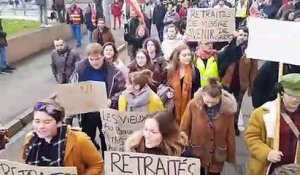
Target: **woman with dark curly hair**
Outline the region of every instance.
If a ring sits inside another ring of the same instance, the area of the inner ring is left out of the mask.
[[[156,82],[157,85],[155,86],[157,87],[161,84],[165,83],[166,75],[166,71],[165,69],[167,65],[166,61],[163,56],[163,55],[159,41],[154,38],[147,38],[143,44],[143,48],[147,51],[153,63],[153,74],[154,72],[153,78]]]
[[[127,44],[133,45],[133,54],[131,58],[131,59],[136,57],[137,53],[137,51],[141,48],[142,48],[143,43],[149,36],[149,32],[146,26],[144,25],[139,25],[136,30],[134,36],[133,34],[125,33],[124,38],[125,41],[129,43]]]

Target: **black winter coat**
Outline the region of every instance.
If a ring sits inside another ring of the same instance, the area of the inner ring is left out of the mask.
[[[141,37],[134,35],[132,35],[128,33],[124,35],[124,39],[127,43],[128,42],[129,45],[133,45],[133,53],[134,57],[136,56],[136,52],[141,48],[142,48],[143,42],[146,40],[147,36]]]
[[[276,62],[265,62],[261,67],[259,70],[257,75],[254,81],[254,85],[252,95],[252,101],[254,108],[258,108],[266,102],[275,100],[277,96],[275,89],[274,90],[275,85],[278,81],[278,74],[279,64]],[[300,73],[300,66],[297,66],[289,64],[284,64],[284,70],[283,74],[296,73]]]
[[[7,34],[3,31],[0,30],[0,47],[7,47],[8,45],[6,38]]]
[[[164,26],[164,24],[163,20],[167,11],[167,9],[162,5],[159,5],[155,6],[155,7],[153,11],[153,24],[156,24],[158,26]]]

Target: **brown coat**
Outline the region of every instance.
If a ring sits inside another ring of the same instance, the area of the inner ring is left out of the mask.
[[[251,94],[255,77],[256,77],[258,69],[258,60],[246,58],[245,55],[240,59],[239,64],[239,74],[240,88],[240,92],[244,92],[248,89],[249,90],[248,93],[250,93],[249,96]],[[227,69],[225,74],[222,78],[222,84],[226,87],[230,87],[231,82],[233,77],[234,72],[236,64],[238,63],[232,63]]]
[[[99,153],[94,145],[90,139],[85,133],[78,131],[74,131],[70,129],[68,129],[67,134],[67,138],[65,152],[64,162],[64,166],[73,166],[77,167],[77,169],[78,175],[99,175],[103,173],[103,167],[104,163],[101,154]],[[24,145],[23,148],[23,158],[25,162],[26,156],[25,151],[30,144],[30,142],[33,137],[33,133],[28,133],[25,139]]]
[[[100,30],[98,28],[93,31],[93,38],[94,42],[96,42],[102,45],[102,47],[105,43],[110,42],[115,43],[115,40],[110,29],[106,27],[104,28],[102,33],[100,33]],[[102,39],[100,38],[101,36],[102,38]]]
[[[204,103],[202,97],[202,89],[199,89],[195,94],[194,98],[189,102],[185,112],[183,115],[182,120],[180,127],[188,136],[190,144],[198,147],[197,152],[201,161],[201,167],[210,167],[209,170],[211,172],[218,173],[222,171],[225,160],[230,163],[235,163],[235,143],[234,120],[234,114],[237,108],[237,105],[234,97],[226,91],[222,91],[221,104],[220,111],[217,118],[212,121],[213,128],[208,124],[209,120],[208,116],[204,108]],[[222,159],[217,162],[215,154],[223,157],[223,161]]]

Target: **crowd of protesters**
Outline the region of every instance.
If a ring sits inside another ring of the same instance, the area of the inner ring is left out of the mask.
[[[127,43],[127,51],[131,61],[129,65],[125,65],[116,48],[115,39],[110,29],[105,24],[105,17],[97,15],[92,4],[84,12],[74,3],[67,11],[66,21],[71,24],[77,46],[81,46],[81,24],[86,23],[90,43],[86,48],[86,59],[83,59],[61,39],[54,40],[55,48],[52,53],[52,61],[51,66],[55,80],[61,84],[88,81],[105,82],[108,101],[107,107],[123,112],[140,112],[153,113],[145,121],[143,129],[134,132],[125,142],[125,151],[162,155],[189,157],[201,159],[201,173],[212,175],[222,174],[225,161],[235,166],[237,152],[235,137],[240,135],[238,124],[239,115],[244,115],[241,106],[244,95],[252,96],[252,101],[255,109],[249,119],[244,138],[250,153],[247,171],[248,175],[278,175],[284,173],[296,174],[299,170],[298,153],[298,137],[300,126],[300,67],[285,63],[282,79],[278,83],[278,63],[247,58],[245,52],[248,42],[249,33],[246,20],[248,16],[298,22],[300,18],[300,2],[296,0],[290,1],[272,0],[240,0],[233,2],[225,0],[209,1],[205,0],[183,1],[147,1],[141,5],[141,13],[133,9],[128,4],[116,1],[111,5],[114,18],[113,30],[124,22],[124,39]],[[79,174],[99,175],[104,172],[104,152],[107,148],[102,130],[102,123],[99,112],[93,112],[80,114],[82,132],[69,128],[64,119],[75,117],[70,115],[65,118],[64,108],[53,99],[36,103],[34,107],[33,127],[34,131],[26,136],[23,152],[24,163],[40,166],[76,166]],[[236,29],[230,41],[220,43],[203,41],[188,42],[185,37],[187,9],[192,7],[197,8],[236,8]],[[274,101],[279,94],[281,101],[281,117],[279,121],[279,150],[275,150],[269,131],[275,128],[275,117],[278,106]],[[5,33],[0,29],[0,49],[4,47],[1,38]],[[158,36],[151,33],[153,23],[156,27]],[[97,128],[99,130],[100,146],[96,140]]]

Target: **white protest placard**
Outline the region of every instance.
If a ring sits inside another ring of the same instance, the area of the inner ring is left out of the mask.
[[[235,30],[235,8],[222,8],[218,9],[212,8],[189,8],[187,14],[187,24],[185,34],[186,39],[189,41],[216,42],[229,41],[232,39],[233,33]]]
[[[107,100],[106,87],[104,82],[87,81],[85,82],[73,83],[67,84],[63,84],[58,86],[58,100],[65,109],[66,115],[70,115],[89,112],[94,112],[99,110],[99,108],[107,107]]]
[[[143,128],[145,119],[147,115],[146,113],[128,112],[120,112],[116,110],[112,109],[100,109],[100,114],[102,122],[102,129],[105,136],[105,139],[108,151],[124,151],[124,143],[128,137],[130,135],[134,132],[139,130]]]
[[[42,167],[29,165],[17,162],[10,161],[6,160],[0,159],[0,175],[77,175],[77,168],[75,167]]]
[[[200,159],[171,156],[155,155],[151,154],[147,154],[127,152],[116,152],[107,151],[105,154],[105,175],[122,175],[126,174],[137,175],[200,175],[200,169],[201,165],[200,163]]]
[[[249,29],[249,33],[248,46],[246,50],[246,54],[248,58],[258,59],[285,63],[297,65],[300,65],[299,48],[300,48],[299,44],[300,38],[300,23],[294,22],[276,20],[256,18],[254,17],[249,17],[248,20],[247,25]]]

